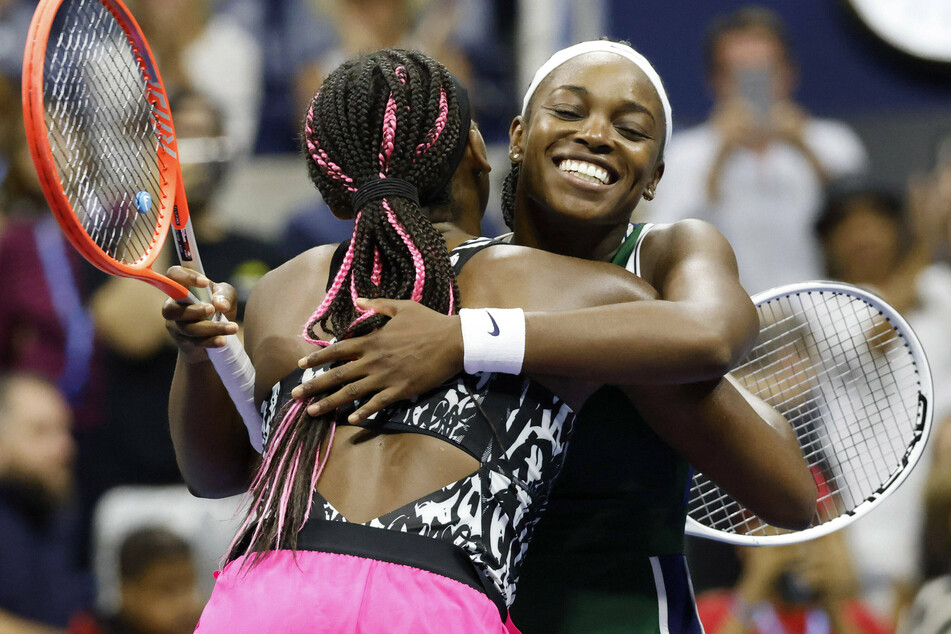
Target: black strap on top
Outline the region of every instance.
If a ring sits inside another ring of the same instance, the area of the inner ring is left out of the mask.
[[[451,251],[451,259],[454,273],[457,277],[460,274],[463,267],[472,257],[486,248],[499,245],[510,246],[506,243],[492,238],[482,237],[478,237],[464,242]]]

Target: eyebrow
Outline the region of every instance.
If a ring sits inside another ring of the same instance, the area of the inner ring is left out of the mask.
[[[638,102],[630,100],[624,100],[623,109],[634,112],[642,113],[650,116],[653,121],[655,119],[653,113],[645,106]],[[554,93],[560,90],[565,90],[583,97],[590,96],[590,91],[582,86],[566,84],[557,87],[551,92]]]

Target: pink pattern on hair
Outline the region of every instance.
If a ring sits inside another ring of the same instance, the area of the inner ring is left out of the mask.
[[[413,292],[411,299],[418,302],[422,300],[422,293],[425,282],[425,265],[421,254],[412,240],[396,216],[395,212],[391,209],[386,199],[383,199],[382,204],[387,216],[388,221],[398,234],[409,251],[413,261],[416,273]]]
[[[305,120],[305,140],[313,160],[319,166],[329,175],[336,180],[342,181],[347,189],[353,193],[357,189],[352,185],[353,181],[351,177],[347,176],[340,167],[331,160],[324,150],[320,148],[315,139],[315,135],[313,130],[314,106],[316,99],[316,94]]]
[[[394,142],[395,138],[397,123],[396,111],[398,107],[391,91],[388,99],[384,114],[381,147],[379,156],[380,166],[379,178],[384,178],[388,168],[388,162],[395,148]]]
[[[394,73],[400,81],[401,83],[405,85],[407,81],[406,69],[402,64],[394,68]]]
[[[374,257],[373,268],[371,274],[371,281],[375,286],[379,287],[381,282],[382,266],[379,250],[374,246]]]
[[[313,493],[316,489],[317,482],[329,458],[332,447],[335,434],[336,422],[334,419],[331,423],[330,434],[327,443],[327,448],[323,460],[320,459],[321,445],[317,446],[317,456],[315,460],[315,467],[312,475],[309,489],[310,493],[301,526],[298,530],[302,529],[304,525],[309,519],[313,503]]]
[[[358,212],[355,219],[353,235],[342,263],[328,292],[321,303],[304,326],[303,336],[304,340],[315,345],[322,346],[330,345],[328,343],[311,337],[309,333],[311,326],[317,323],[325,314],[331,304],[337,296],[352,266],[357,230],[362,217],[362,212]]]
[[[417,146],[415,152],[416,156],[422,155],[430,149],[437,141],[448,121],[448,108],[446,92],[444,88],[440,87],[439,113],[432,128],[428,132],[424,141]]]

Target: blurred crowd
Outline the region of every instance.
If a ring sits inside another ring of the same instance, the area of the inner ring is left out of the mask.
[[[951,627],[951,330],[951,134],[935,139],[931,171],[912,175],[904,188],[885,187],[869,175],[870,158],[860,137],[843,122],[813,117],[795,101],[800,77],[823,69],[799,68],[782,22],[768,10],[748,8],[724,16],[710,25],[703,53],[713,106],[705,123],[677,131],[665,153],[666,173],[641,221],[666,222],[694,216],[714,223],[733,245],[744,285],[751,294],[788,282],[825,278],[868,287],[902,312],[922,341],[934,376],[936,432],[912,477],[877,510],[843,532],[799,546],[742,550],[694,543],[688,550],[707,632],[939,632]],[[200,569],[208,553],[219,555],[227,544],[210,538],[207,524],[171,521],[164,509],[189,504],[169,438],[166,405],[176,352],[158,310],[165,296],[143,283],[108,277],[89,266],[68,246],[50,215],[27,149],[18,98],[23,46],[35,1],[0,0],[0,272],[0,550],[0,632],[169,633],[193,631],[213,568]],[[510,117],[516,113],[512,2],[480,0],[127,0],[152,45],[170,94],[191,212],[209,278],[234,285],[243,301],[261,275],[311,246],[349,238],[347,222],[326,222],[318,196],[292,213],[274,241],[237,232],[215,203],[231,166],[265,154],[294,152],[304,105],[328,70],[358,51],[383,47],[421,48],[442,61],[467,85],[486,140],[504,146]],[[164,252],[156,271],[171,265],[173,254]],[[151,498],[160,509],[138,509]]]

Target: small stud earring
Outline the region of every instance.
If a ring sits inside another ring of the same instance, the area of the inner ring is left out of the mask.
[[[520,151],[516,149],[512,149],[509,153],[510,160],[514,161],[518,161],[521,157],[521,155]]]
[[[654,199],[655,194],[653,190],[649,189],[647,189],[642,195],[644,199],[650,201]]]

